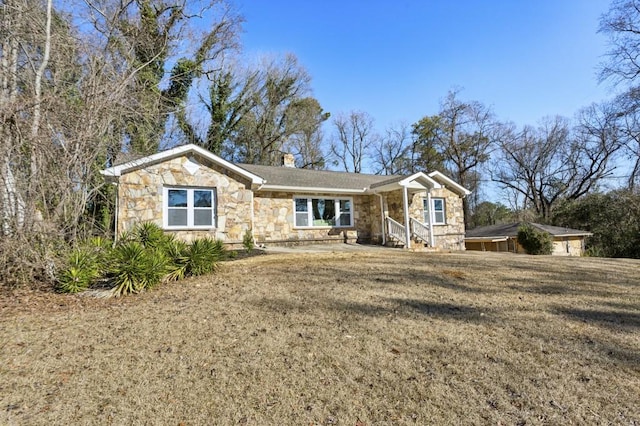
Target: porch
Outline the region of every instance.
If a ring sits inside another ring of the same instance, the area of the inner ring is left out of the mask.
[[[387,182],[383,185],[372,185],[372,190],[378,195],[380,204],[381,234],[383,245],[390,245],[403,247],[409,249],[420,247],[436,247],[433,226],[434,220],[433,209],[429,208],[432,203],[432,190],[444,188],[441,184],[426,174],[420,172],[408,177],[392,182]]]

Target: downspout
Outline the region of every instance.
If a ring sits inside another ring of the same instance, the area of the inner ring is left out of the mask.
[[[403,186],[403,201],[405,225],[405,240],[406,248],[409,249],[411,248],[410,227],[409,206],[408,203],[408,191],[406,186]]]
[[[254,192],[252,188],[251,190],[250,205],[250,216],[251,232],[252,238],[255,244],[256,240],[255,233],[255,229],[254,200]]]
[[[435,247],[435,239],[433,231],[433,213],[431,195],[431,187],[427,193],[427,203],[429,215],[428,214],[429,221],[428,221],[430,245],[432,248]]]
[[[378,195],[380,202],[381,223],[382,241],[382,246],[386,245],[386,226],[385,215],[383,197],[383,196],[379,193],[375,195]]]
[[[116,181],[112,183],[116,186],[115,205],[115,213],[114,218],[115,222],[114,229],[114,241],[118,241],[117,240],[119,233],[119,183],[120,182]]]

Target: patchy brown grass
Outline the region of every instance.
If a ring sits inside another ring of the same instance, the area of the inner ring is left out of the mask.
[[[0,300],[0,424],[307,424],[375,425],[392,424],[640,424],[640,262],[629,260],[535,257],[492,254],[430,254],[380,250],[375,252],[273,255],[250,258],[229,263],[216,276],[168,285],[138,296],[113,301],[74,296],[19,294]]]

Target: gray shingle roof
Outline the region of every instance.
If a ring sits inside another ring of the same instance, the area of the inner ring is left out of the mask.
[[[265,179],[266,185],[289,186],[311,188],[328,188],[348,190],[362,190],[369,187],[374,184],[388,181],[401,180],[403,176],[387,176],[353,173],[330,171],[322,171],[284,167],[270,166],[247,164],[236,164],[240,167],[248,171]]]
[[[467,231],[465,237],[468,238],[484,238],[507,237],[515,237],[518,233],[518,229],[523,222],[516,222],[518,223],[501,224],[475,228]],[[534,223],[529,224],[540,230],[547,232],[555,237],[572,236],[587,236],[592,235],[590,232],[586,231],[562,227],[553,226]]]

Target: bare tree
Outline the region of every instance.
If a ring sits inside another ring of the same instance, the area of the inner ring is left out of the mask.
[[[243,116],[238,125],[238,132],[230,143],[228,156],[233,160],[259,164],[274,165],[278,163],[285,143],[291,136],[300,130],[291,124],[295,123],[289,119],[295,112],[299,105],[299,101],[308,95],[310,91],[310,77],[305,69],[300,65],[296,56],[292,54],[288,54],[283,57],[277,57],[265,58],[260,66],[261,70],[257,75],[256,91],[250,95],[252,100],[252,106]]]
[[[391,175],[406,173],[412,173],[414,164],[412,156],[413,141],[410,126],[403,122],[389,126],[385,131],[385,135],[378,140],[372,147],[373,153],[373,163],[377,169],[376,174]]]
[[[640,54],[640,0],[614,0],[611,4],[608,12],[601,17],[599,31],[608,37],[610,49],[607,54],[607,59],[600,65],[600,81],[609,80],[624,91],[614,100],[618,111],[618,122],[623,133],[625,154],[632,164],[627,183],[629,189],[633,190],[640,179],[640,122],[639,118],[640,108],[640,88],[638,84],[638,78],[640,74],[640,62],[638,58]]]
[[[556,205],[563,200],[577,199],[594,190],[603,179],[610,175],[613,169],[612,158],[622,145],[619,131],[616,122],[616,114],[607,104],[590,106],[579,113],[577,124],[572,128],[568,120],[558,117],[545,119],[537,129],[527,125],[518,132],[513,124],[505,128],[499,141],[499,148],[492,179],[503,187],[523,197],[542,220],[548,221]]]
[[[369,152],[372,146],[378,141],[379,137],[374,130],[374,120],[368,113],[361,111],[352,111],[347,114],[340,114],[335,117],[332,123],[334,128],[334,133],[330,148],[331,154],[336,158],[335,163],[341,165],[345,171],[355,173],[361,173],[363,169],[363,162],[369,156]]]
[[[426,153],[436,154],[441,157],[442,161],[448,172],[458,183],[475,193],[478,189],[479,179],[479,166],[488,161],[494,140],[496,122],[493,113],[490,108],[477,101],[462,101],[458,99],[458,89],[449,92],[441,104],[438,116],[424,118],[414,126],[418,143],[422,145],[421,150]],[[472,198],[468,197],[463,200],[463,206],[466,226],[471,217],[471,204]]]
[[[640,63],[637,58],[640,51],[640,0],[614,0],[611,4],[609,11],[601,17],[599,31],[609,38],[610,51],[606,55],[608,59],[600,65],[600,80],[610,79],[615,83],[633,84],[640,74]]]
[[[0,9],[0,86],[0,217],[2,221],[0,244],[0,283],[34,282],[49,277],[68,243],[73,243],[93,233],[109,229],[111,188],[103,184],[98,172],[119,150],[123,142],[122,127],[136,102],[130,91],[131,83],[144,68],[130,63],[114,60],[118,39],[74,25],[83,16],[59,13],[50,1],[9,0]]]

